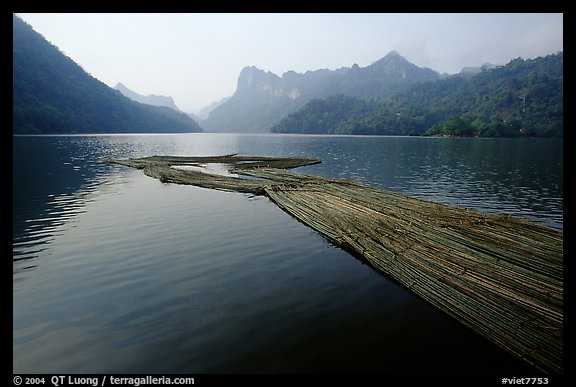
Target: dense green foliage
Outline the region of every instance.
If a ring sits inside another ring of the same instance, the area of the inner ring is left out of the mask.
[[[531,136],[542,137],[563,137],[563,52],[530,60],[516,59],[501,67],[486,69],[473,77],[452,76],[446,79],[417,84],[406,92],[380,99],[362,100],[341,95],[310,102],[297,112],[290,115],[271,128],[272,132],[293,133],[361,134],[394,135],[423,135],[501,137]]]
[[[193,132],[202,131],[198,124],[186,115],[165,107],[155,107],[134,102],[89,75],[78,65],[39,35],[26,23],[14,15],[13,20],[13,134],[95,133],[150,132]]]
[[[376,103],[340,94],[323,99],[313,99],[298,111],[290,115],[273,126],[270,131],[280,133],[297,133],[320,134],[346,134],[349,127],[355,125],[355,122],[371,114],[376,110],[378,105]]]

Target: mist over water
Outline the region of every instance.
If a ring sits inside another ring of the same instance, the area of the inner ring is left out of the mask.
[[[442,139],[438,138],[196,134],[168,135],[25,136],[13,137],[13,373],[183,373],[368,372],[391,373],[505,373],[531,372],[530,368],[336,247],[262,197],[160,183],[139,171],[102,162],[106,157],[123,158],[154,155],[213,155],[233,153],[268,156],[302,156],[322,159],[322,164],[298,169],[307,173],[356,179],[370,185],[479,210],[522,217],[555,228],[563,228],[563,154],[562,139]]]

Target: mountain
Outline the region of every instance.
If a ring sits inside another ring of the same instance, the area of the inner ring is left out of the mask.
[[[135,92],[120,82],[115,85],[114,89],[119,91],[125,96],[134,101],[149,105],[163,107],[167,107],[172,109],[178,112],[184,112],[177,107],[172,97],[169,96],[153,95],[144,96]],[[199,124],[201,120],[199,117],[192,113],[185,113],[193,120]]]
[[[48,42],[30,26],[17,16],[13,16],[13,134],[100,133],[153,132],[195,132],[202,131],[198,124],[186,115],[169,108],[146,105],[133,101],[89,75],[77,64]]]
[[[439,79],[439,74],[431,69],[419,67],[411,63],[393,50],[381,59],[366,67],[360,67],[356,64],[349,68],[345,67],[335,70],[321,69],[300,74],[293,71],[287,72],[280,77],[270,72],[266,72],[253,66],[244,68],[239,75],[236,92],[223,103],[214,109],[203,123],[204,128],[210,131],[229,132],[266,132],[282,118],[295,111],[314,98],[322,98],[339,94],[360,98],[383,97],[405,90],[416,83]]]
[[[209,116],[212,111],[222,104],[227,101],[230,97],[225,97],[221,99],[221,100],[213,102],[207,106],[199,110],[196,116],[199,120],[205,120]]]
[[[478,73],[465,76],[456,74],[445,79],[415,84],[406,91],[382,98],[366,100],[342,95],[321,99],[313,99],[298,111],[286,117],[272,127],[271,131],[279,133],[360,134],[381,135],[423,135],[498,137],[563,137],[563,52],[529,60],[518,58],[501,67],[483,66]]]
[[[156,106],[162,106],[170,108],[176,111],[181,112],[181,111],[175,104],[172,97],[167,96],[155,95],[151,95],[145,96],[137,93],[133,91],[120,82],[118,82],[114,88],[119,91],[125,96],[131,99],[131,100],[145,104]]]

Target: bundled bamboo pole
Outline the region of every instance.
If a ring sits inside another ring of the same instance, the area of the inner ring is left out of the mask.
[[[285,211],[339,245],[366,261],[374,268],[390,277],[439,309],[508,351],[545,372],[563,373],[563,235],[561,231],[505,216],[494,216],[452,206],[422,200],[389,191],[371,188],[349,180],[330,179],[300,174],[284,169],[313,164],[320,160],[296,158],[288,159],[227,155],[210,157],[155,156],[138,159],[109,161],[115,163],[143,169],[146,174],[165,182],[265,195]],[[172,168],[184,165],[202,166],[208,163],[228,164],[230,173],[252,176],[255,180]]]
[[[459,220],[466,215],[475,219],[481,218],[482,222],[474,222],[472,236],[466,234],[469,228],[447,227],[443,212],[438,209],[436,218],[419,207],[410,207],[404,201],[404,209],[380,212],[348,200],[362,194],[340,193],[331,198],[319,187],[315,198],[310,189],[301,198],[297,191],[285,192],[276,188],[267,194],[282,208],[336,242],[360,254],[370,263],[437,307],[494,342],[543,370],[562,372],[562,351],[563,295],[561,266],[548,264],[542,265],[548,252],[561,261],[562,252],[561,233],[538,227],[528,227],[533,240],[523,235],[523,223],[512,220],[514,228],[504,221],[468,211],[460,213]],[[519,231],[522,237],[514,238],[514,234],[492,241],[488,238],[479,242],[474,238],[485,234],[484,224],[489,226],[488,235],[498,234],[494,227]],[[509,250],[527,253],[522,261],[512,253],[513,259],[508,260]],[[535,257],[533,266],[526,263],[531,257]],[[537,245],[540,249],[530,250],[530,243]],[[543,244],[547,247],[544,253],[540,252]],[[321,205],[321,210],[313,210]]]

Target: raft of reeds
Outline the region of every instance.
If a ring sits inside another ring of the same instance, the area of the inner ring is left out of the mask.
[[[126,160],[109,160],[114,163],[143,169],[145,174],[165,182],[265,195],[285,211],[323,235],[331,241],[368,262],[373,268],[390,277],[439,309],[501,347],[544,372],[563,373],[563,232],[509,216],[495,216],[453,206],[417,199],[406,195],[369,187],[349,180],[329,179],[297,173],[287,169],[321,162],[313,159],[253,157],[226,155],[211,157],[192,157],[158,156]],[[224,176],[180,169],[179,166],[201,166],[209,163],[226,163],[229,172],[238,176]],[[240,178],[246,174],[250,179]]]

